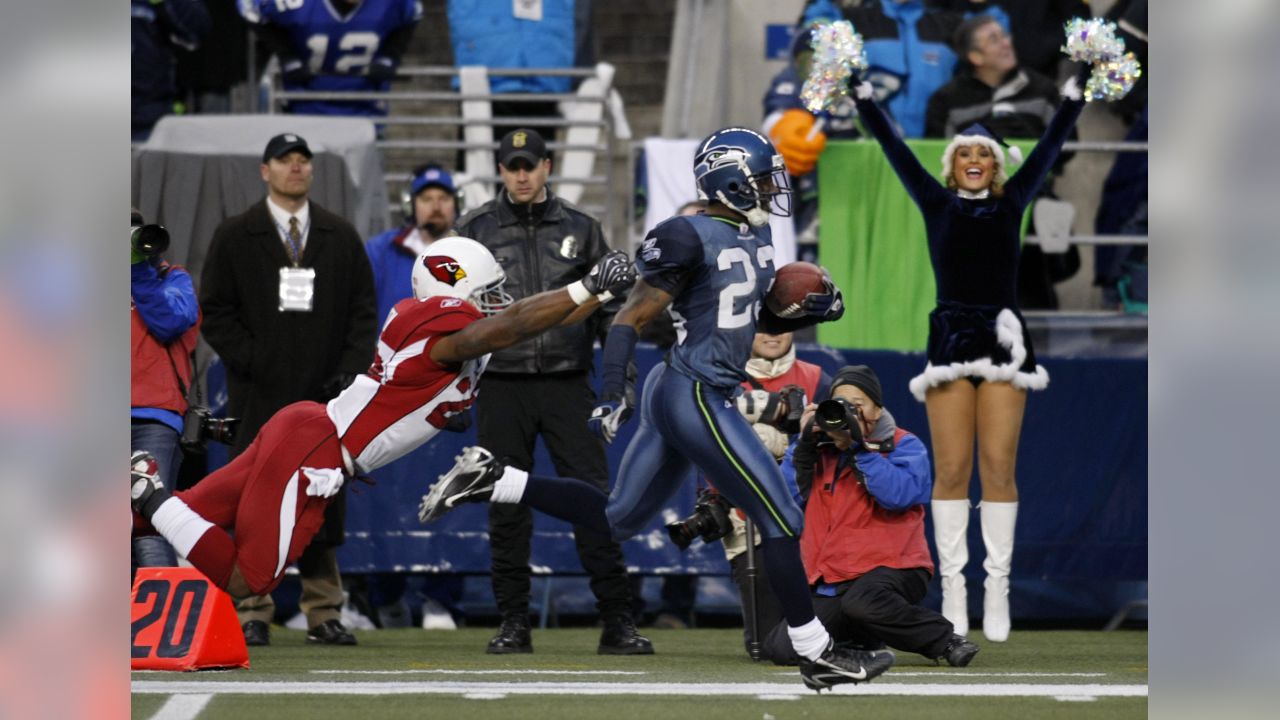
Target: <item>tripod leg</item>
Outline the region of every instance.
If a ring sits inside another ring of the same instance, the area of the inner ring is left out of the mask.
[[[761,659],[761,648],[762,644],[760,635],[757,587],[756,544],[756,534],[754,524],[748,517],[745,524],[746,538],[746,577],[747,581],[749,610],[748,615],[748,628],[750,636],[748,651],[752,659],[757,661]]]

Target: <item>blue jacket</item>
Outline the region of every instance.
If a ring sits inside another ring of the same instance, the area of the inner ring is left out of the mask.
[[[410,225],[388,230],[371,239],[364,245],[372,268],[377,304],[377,324],[380,329],[383,325],[390,311],[400,300],[413,296],[411,278],[416,255],[397,241],[405,237],[412,229]]]
[[[515,17],[512,2],[488,0],[448,0],[447,11],[455,64],[459,66],[476,65],[498,68],[565,68],[586,63],[585,41],[588,25],[589,2],[572,0],[541,0],[542,19],[534,20]],[[490,78],[491,91],[495,93],[525,92],[536,93],[564,93],[572,90],[572,77],[511,76]]]

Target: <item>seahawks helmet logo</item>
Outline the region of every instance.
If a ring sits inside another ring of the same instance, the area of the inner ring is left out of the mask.
[[[467,274],[459,262],[449,256],[425,256],[424,262],[429,271],[434,278],[451,286],[456,286],[457,282],[465,278]]]

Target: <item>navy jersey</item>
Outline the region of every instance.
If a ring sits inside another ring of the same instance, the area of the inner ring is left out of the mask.
[[[639,275],[650,285],[674,295],[671,310],[678,338],[670,353],[670,365],[684,375],[713,386],[731,389],[747,379],[745,368],[753,342],[760,303],[771,286],[775,275],[774,254],[769,226],[757,228],[704,215],[671,218],[655,227],[645,238],[638,256]]]
[[[288,32],[293,50],[315,77],[304,86],[286,84],[286,90],[335,91],[386,91],[390,83],[374,83],[362,76],[375,57],[379,57],[383,41],[394,30],[421,20],[423,12],[420,0],[364,0],[344,18],[328,0],[241,0],[241,14],[251,23],[276,26]],[[354,115],[380,115],[386,113],[374,102],[343,101],[292,101],[289,112],[300,114]]]

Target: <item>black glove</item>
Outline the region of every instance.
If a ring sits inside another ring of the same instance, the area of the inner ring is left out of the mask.
[[[295,58],[282,58],[281,69],[283,78],[286,83],[292,85],[306,85],[314,78],[306,64],[302,60]]]
[[[612,295],[619,295],[630,289],[637,277],[634,265],[626,253],[614,249],[602,256],[582,280],[584,288],[594,296],[608,291]]]
[[[802,302],[800,306],[806,315],[820,318],[821,323],[837,320],[843,315],[845,309],[841,292],[829,278],[824,278],[824,293],[809,293]]]
[[[376,57],[368,67],[366,72],[366,76],[368,80],[374,83],[379,83],[388,82],[395,79],[397,67],[395,62],[391,58],[383,57]]]
[[[324,383],[321,390],[323,397],[327,400],[335,398],[354,381],[356,375],[351,373],[337,373]]]

